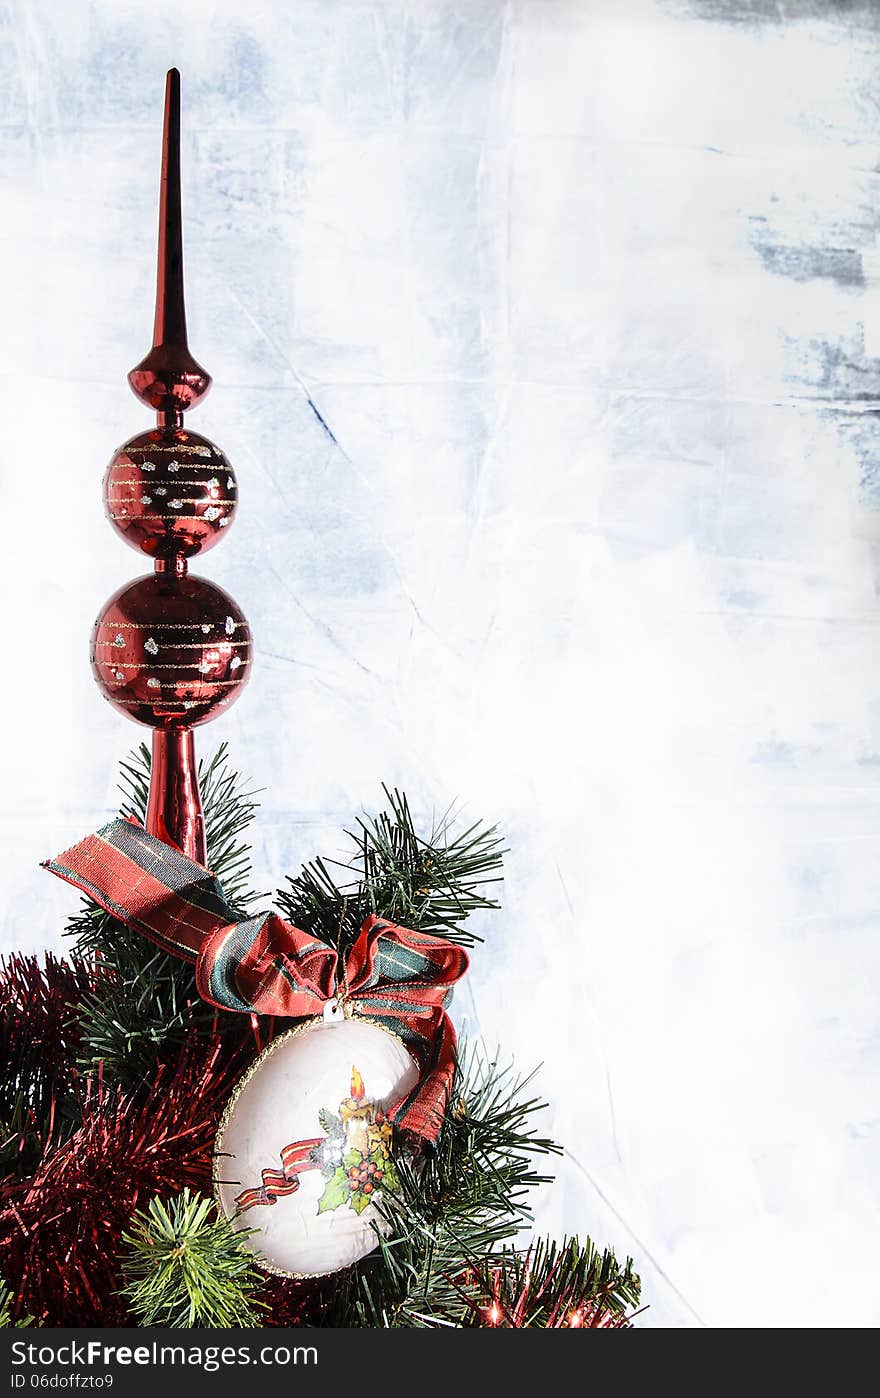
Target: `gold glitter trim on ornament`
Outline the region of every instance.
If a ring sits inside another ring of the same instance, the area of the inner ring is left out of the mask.
[[[104,620],[95,624],[99,627],[114,632],[122,630],[149,631],[155,631],[159,633],[172,630],[201,630],[206,625],[211,625],[223,630],[225,636],[228,640],[231,633],[226,630],[225,622],[203,623],[196,622],[186,623],[176,623],[163,621],[148,623],[134,623],[122,621],[110,621]],[[233,623],[233,630],[243,627],[246,623]],[[234,644],[249,644],[249,640],[245,639]],[[202,631],[202,635],[209,636],[211,631],[206,632]],[[208,640],[203,644],[214,644]],[[102,640],[98,641],[102,644],[108,644]]]
[[[109,662],[101,661],[100,664],[110,664],[110,669],[123,670],[147,670],[151,671],[165,668],[175,670],[200,670],[200,666],[196,664],[179,664],[171,662],[163,663],[154,661],[138,662]],[[212,663],[220,664],[232,662],[217,661]],[[247,664],[247,661],[240,661],[240,665]],[[184,647],[174,647],[179,649]]]
[[[226,641],[214,641],[207,638],[202,642],[191,643],[170,641],[164,641],[166,647],[175,651],[183,649],[197,649],[201,651],[223,643]],[[101,664],[111,663],[117,668],[137,668],[144,666],[151,668],[161,668],[157,666],[151,666],[150,662],[123,662],[114,658],[112,662],[102,659],[97,662]],[[244,639],[231,642],[237,653],[249,648],[250,643]],[[109,647],[119,652],[122,648],[115,646],[113,641],[96,640],[95,646]]]
[[[149,455],[157,453],[187,453],[198,456],[226,459],[220,449],[201,445],[178,442],[174,444],[160,443],[152,443],[146,446],[129,446],[125,444],[118,448],[114,455],[119,458],[123,453],[128,457],[133,452],[138,452],[144,455],[149,465]]]
[[[175,495],[175,499],[180,499],[180,507],[187,505],[201,506],[220,505],[233,505],[238,502],[226,497],[200,495],[193,497],[187,497],[183,495]],[[134,503],[136,491],[144,489],[141,485],[134,486],[133,482],[133,493],[123,496],[107,496],[108,504],[113,505],[120,503]],[[154,496],[163,494],[151,485]],[[179,518],[179,513],[165,517],[169,518]],[[161,502],[156,502],[157,510],[161,509]],[[140,501],[145,504],[150,504],[154,501]],[[182,483],[175,481],[175,487]],[[199,485],[198,481],[191,484]]]
[[[241,679],[208,679],[206,673],[200,679],[193,678],[186,681],[180,681],[180,684],[201,685],[210,685],[212,690],[218,685],[241,685]],[[159,679],[159,685],[172,685],[176,683],[172,679]],[[158,670],[158,665],[150,665],[151,670]],[[237,665],[238,670],[241,670],[241,665]],[[140,679],[140,674],[135,677]]]
[[[105,504],[112,517],[116,517],[115,513],[122,509],[124,518],[131,521],[131,516],[127,513],[128,507],[141,505],[146,507],[143,512],[143,518],[160,518],[179,519],[181,507],[196,508],[214,505],[218,507],[224,506],[234,509],[238,501],[230,497],[219,497],[202,494],[194,497],[173,497],[181,500],[181,506],[176,506],[173,514],[160,514],[166,507],[170,508],[170,504],[162,497],[166,492],[154,490],[154,494],[160,498],[145,500],[139,492],[143,490],[143,486],[135,486],[129,494],[106,495]]]
[[[178,471],[169,471],[169,475],[157,474],[158,468],[154,467],[148,470],[143,466],[127,463],[115,468],[105,481],[106,499],[115,499],[113,492],[129,491],[133,493],[139,491],[161,496],[178,489],[215,490],[219,492],[223,487],[216,473],[210,476],[182,474],[195,468],[189,463],[182,464]],[[233,478],[230,468],[220,466],[218,472],[226,477],[226,489],[237,494],[237,483]],[[205,465],[197,469],[206,473],[211,467]]]
[[[271,1056],[282,1043],[309,1031],[327,1022],[323,1016],[315,1016],[276,1037],[267,1046],[256,1058],[233,1089],[232,1093],[222,1113],[217,1127],[212,1158],[212,1181],[214,1197],[218,1210],[223,1217],[232,1222],[224,1210],[220,1195],[220,1187],[224,1182],[218,1176],[221,1157],[228,1160],[232,1157],[222,1151],[223,1136],[240,1095],[267,1058]],[[343,1011],[346,1019],[353,1018],[380,1031],[400,1044],[418,1071],[418,1065],[400,1035],[366,1017],[360,1015],[355,1005],[343,1003]],[[333,1271],[312,1273],[295,1272],[276,1267],[261,1258],[254,1252],[254,1260],[259,1269],[268,1274],[296,1280],[308,1280],[333,1275]],[[363,1257],[371,1255],[374,1248]]]
[[[113,630],[129,629],[138,630],[151,629],[157,626],[167,630],[172,629],[194,629],[207,623],[196,622],[176,623],[172,622],[144,623],[129,622],[125,621],[112,622],[105,620],[97,624]],[[245,626],[246,622],[235,622],[232,618],[228,618],[232,623],[234,628]],[[147,574],[148,579],[154,576]],[[138,579],[135,581],[142,581],[145,579]],[[216,625],[220,626],[219,620]]]

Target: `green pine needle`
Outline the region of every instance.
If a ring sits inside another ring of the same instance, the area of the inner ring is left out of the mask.
[[[33,1324],[33,1317],[29,1316],[17,1320],[13,1318],[12,1308],[13,1296],[7,1284],[0,1278],[0,1328],[26,1328]]]
[[[217,1212],[213,1200],[185,1191],[165,1203],[156,1198],[135,1214],[130,1231],[123,1234],[122,1272],[126,1284],[122,1292],[138,1325],[149,1327],[184,1328],[250,1327],[260,1324],[259,1311],[262,1307],[257,1295],[262,1280],[250,1252],[242,1245],[251,1230],[237,1230]]]
[[[365,916],[373,913],[469,947],[482,939],[464,923],[473,912],[499,908],[490,890],[500,882],[504,844],[496,828],[477,822],[457,832],[451,809],[435,820],[427,838],[418,834],[406,795],[383,785],[388,807],[375,816],[358,819],[356,830],[345,832],[351,846],[350,859],[324,861],[318,858],[304,866],[296,877],[288,877],[289,889],[279,890],[278,903],[287,916],[305,931],[345,952],[354,944]]]

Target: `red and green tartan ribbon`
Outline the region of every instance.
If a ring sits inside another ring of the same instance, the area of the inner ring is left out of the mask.
[[[195,963],[197,990],[205,1000],[225,1010],[293,1018],[321,1015],[329,1001],[339,998],[348,1012],[385,1027],[402,1040],[418,1065],[420,1078],[414,1090],[388,1109],[395,1124],[432,1142],[437,1138],[454,1071],[456,1035],[445,1008],[453,986],[467,970],[468,958],[464,950],[439,937],[407,929],[375,915],[368,916],[341,969],[336,951],[271,912],[237,921],[218,881],[208,870],[144,830],[137,822],[119,818],[43,866],[77,887],[114,916],[165,949]]]

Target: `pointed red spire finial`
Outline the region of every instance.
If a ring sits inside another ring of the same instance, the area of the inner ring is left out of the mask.
[[[180,157],[180,76],[173,68],[166,78],[155,321],[152,350],[128,376],[135,394],[158,412],[158,425],[131,438],[114,452],[104,478],[104,505],[112,525],[130,545],[153,561],[155,572],[123,586],[107,601],[93,628],[91,654],[94,675],[103,694],[116,709],[153,730],[151,772],[145,829],[201,864],[206,864],[206,837],[192,728],[217,716],[238,696],[250,673],[251,638],[248,623],[232,598],[216,585],[188,573],[188,561],[221,539],[234,516],[238,493],[233,468],[220,448],[182,425],[183,413],[207,393],[211,380],[188,349],[183,281]]]
[[[167,72],[166,83],[159,216],[157,284],[153,342],[150,352],[127,376],[135,395],[159,413],[161,424],[179,422],[182,412],[195,405],[208,393],[212,378],[195,360],[188,348],[184,292],[180,164],[180,73],[175,67]]]

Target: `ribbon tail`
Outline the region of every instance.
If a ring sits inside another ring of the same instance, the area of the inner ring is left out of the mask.
[[[186,857],[181,851],[151,836],[135,822],[118,818],[60,855],[42,866],[76,887],[116,918],[134,928],[162,948],[193,962],[207,935],[236,918],[217,880],[207,869]]]
[[[391,1010],[379,996],[361,999],[358,1009],[363,1018],[388,1027],[404,1043],[419,1068],[419,1079],[410,1091],[389,1105],[388,1117],[401,1130],[410,1132],[433,1144],[438,1137],[451,1094],[457,1059],[457,1041],[454,1026],[445,1010],[438,1006],[399,1005]]]
[[[337,952],[269,912],[240,920],[225,898],[220,884],[210,871],[143,829],[138,823],[119,818],[42,866],[76,887],[111,914],[168,952],[195,963],[198,994],[216,1007],[237,1012],[299,1018],[320,1013],[333,991]]]

